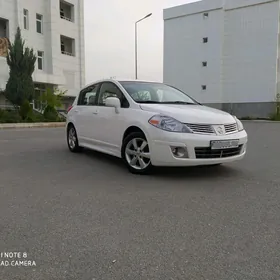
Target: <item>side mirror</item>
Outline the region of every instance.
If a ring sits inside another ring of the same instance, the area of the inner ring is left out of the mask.
[[[115,97],[109,97],[107,98],[106,98],[105,102],[105,106],[110,107],[114,107],[117,114],[118,112],[119,114],[119,109],[121,106],[119,98]]]

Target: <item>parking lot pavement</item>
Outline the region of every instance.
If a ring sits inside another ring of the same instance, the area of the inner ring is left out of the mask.
[[[260,123],[246,123],[249,136],[248,155],[243,161],[219,167],[204,168],[160,169],[152,176],[136,176],[129,173],[119,160],[93,152],[85,152],[81,154],[73,154],[67,151],[63,129],[31,129],[0,131],[0,252],[27,252],[27,260],[36,262],[36,266],[20,267],[0,266],[0,280],[136,280],[140,279],[163,280],[179,279],[202,280],[268,280],[280,278],[280,218],[280,167],[279,158],[280,124]],[[16,260],[4,258],[0,256],[0,262]]]

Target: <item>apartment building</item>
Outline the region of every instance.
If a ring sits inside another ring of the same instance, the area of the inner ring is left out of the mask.
[[[233,113],[240,117],[250,116],[255,117],[268,117],[275,109],[276,96],[280,93],[279,80],[280,82],[279,59],[279,0],[204,0],[171,8],[164,10],[164,82],[172,84],[186,92],[201,102],[214,107]]]
[[[58,87],[63,90],[67,90],[67,96],[64,101],[66,107],[78,93],[80,88],[84,86],[85,82],[84,25],[84,7],[83,0],[19,0],[0,0],[0,89],[4,89],[9,76],[9,69],[6,63],[7,45],[9,41],[12,42],[18,26],[21,28],[22,36],[26,42],[26,45],[33,48],[37,57],[36,66],[33,76],[36,91],[39,93],[50,87]],[[35,102],[34,107],[41,106]]]

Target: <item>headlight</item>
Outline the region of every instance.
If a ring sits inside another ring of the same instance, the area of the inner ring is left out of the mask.
[[[234,116],[235,119],[237,124],[238,131],[240,131],[244,130],[243,124],[242,123],[238,118]]]
[[[160,129],[167,131],[173,132],[188,133],[192,133],[192,131],[184,124],[180,122],[173,118],[166,116],[159,115],[155,115],[148,121],[150,124]]]

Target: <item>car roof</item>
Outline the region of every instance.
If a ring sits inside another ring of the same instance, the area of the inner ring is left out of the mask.
[[[116,79],[111,78],[107,79],[103,79],[97,80],[94,82],[88,84],[82,88],[82,90],[92,85],[103,82],[121,82],[119,83],[124,82],[137,82],[154,83],[161,83],[163,82],[156,81],[146,80],[130,79]]]

